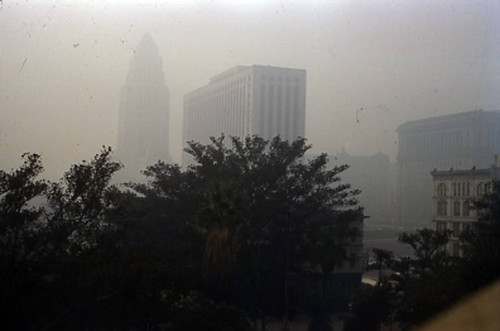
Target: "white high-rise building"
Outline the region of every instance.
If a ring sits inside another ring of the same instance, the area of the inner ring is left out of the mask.
[[[121,89],[120,100],[118,136],[117,157],[125,166],[120,175],[128,179],[138,179],[140,171],[160,160],[168,161],[169,157],[169,91],[165,84],[162,62],[158,49],[150,35],[146,33],[140,42],[130,63],[130,67],[125,86]]]
[[[305,135],[306,70],[255,65],[235,67],[211,78],[209,84],[185,95],[184,100],[184,127],[183,140],[185,145],[189,140],[208,144],[210,137],[219,137],[222,133],[226,136],[236,136],[242,138],[255,134],[269,140],[278,135],[285,140],[292,140]],[[183,162],[185,166],[191,161],[188,154],[184,153]]]

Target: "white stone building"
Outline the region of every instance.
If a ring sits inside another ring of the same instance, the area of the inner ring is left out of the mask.
[[[438,231],[451,230],[451,238],[446,248],[451,255],[458,256],[461,254],[459,242],[459,237],[462,231],[471,223],[477,221],[478,217],[477,212],[474,206],[474,202],[491,189],[491,181],[500,177],[500,168],[496,167],[497,162],[489,168],[479,169],[473,168],[466,170],[456,170],[452,169],[445,171],[439,171],[435,170],[431,172],[433,180],[432,211],[432,218],[433,228]]]
[[[185,145],[189,140],[207,144],[210,137],[219,137],[222,133],[226,136],[236,136],[242,138],[255,134],[268,140],[279,134],[283,140],[292,140],[305,134],[306,70],[255,65],[235,67],[211,78],[209,84],[185,95],[184,100],[184,123],[183,140]],[[191,161],[188,154],[184,153],[183,164],[187,165]]]

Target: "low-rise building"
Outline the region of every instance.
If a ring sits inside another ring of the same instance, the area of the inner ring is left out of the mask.
[[[429,227],[428,223],[432,216],[429,189],[432,183],[430,172],[434,169],[448,169],[452,167],[460,169],[469,169],[475,166],[482,169],[491,165],[491,156],[500,153],[500,111],[488,111],[476,110],[407,122],[398,126],[398,152],[397,156],[398,172],[397,196],[398,200],[398,223],[405,228],[422,227]]]
[[[438,231],[451,230],[451,238],[446,248],[449,253],[454,256],[459,256],[461,253],[459,242],[459,237],[463,230],[478,219],[477,211],[474,205],[474,201],[478,199],[490,190],[492,180],[500,177],[500,169],[496,164],[489,168],[477,169],[474,167],[468,170],[455,170],[452,168],[445,171],[439,171],[435,170],[431,172],[433,180],[432,211],[432,221],[434,229]]]

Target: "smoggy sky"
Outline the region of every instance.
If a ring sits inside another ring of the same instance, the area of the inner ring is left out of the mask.
[[[500,110],[500,0],[405,1],[82,1],[15,1],[3,0],[0,5],[0,170],[19,165],[21,152],[41,152],[49,177],[58,177],[71,164],[91,157],[104,145],[116,146],[119,92],[124,84],[134,49],[145,32],[149,32],[157,44],[162,57],[166,83],[171,93],[170,150],[175,161],[181,161],[183,95],[207,83],[210,77],[234,66],[257,64],[307,69],[306,134],[315,151],[333,153],[343,147],[351,154],[371,154],[380,150],[394,159],[397,149],[395,128],[404,121],[477,109]]]

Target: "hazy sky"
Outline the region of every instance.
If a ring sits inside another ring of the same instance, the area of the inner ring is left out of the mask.
[[[162,57],[166,83],[171,93],[171,136],[170,149],[176,162],[181,160],[183,95],[207,83],[210,77],[234,66],[257,64],[307,69],[306,134],[315,151],[334,153],[343,147],[351,154],[370,154],[380,150],[394,158],[397,149],[395,128],[404,121],[482,108],[486,110],[500,109],[500,0],[404,1],[155,1],[17,1],[3,0],[0,5],[0,170],[18,166],[22,151],[41,152],[49,176],[59,176],[71,163],[90,158],[103,145],[116,146],[119,92],[124,84],[134,49],[145,32],[149,32],[157,44]]]

